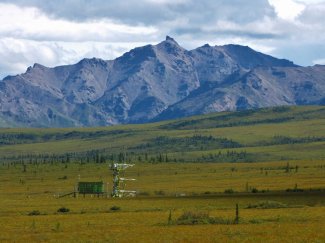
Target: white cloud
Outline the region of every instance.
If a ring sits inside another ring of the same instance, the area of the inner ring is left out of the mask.
[[[296,1],[292,0],[268,0],[270,4],[274,7],[276,12],[278,16],[279,17],[283,19],[292,21],[305,9],[305,5]]]
[[[162,40],[167,35],[171,35],[183,46],[188,49],[192,49],[207,43],[211,45],[236,44],[247,45],[259,51],[283,58],[287,58],[304,65],[310,65],[316,60],[322,60],[325,47],[325,0],[208,0],[201,1],[193,0],[112,0],[108,1],[96,0],[89,1],[77,0],[70,1],[60,0],[53,1],[35,0],[0,0],[0,78],[6,75],[19,73],[25,71],[27,67],[36,62],[49,66],[53,66],[74,63],[85,57],[97,57],[105,59],[113,59],[132,48],[150,43],[154,44]]]
[[[77,62],[84,58],[90,58],[94,57],[101,58],[105,60],[110,60],[122,54],[130,49],[140,45],[144,45],[145,43],[132,42],[126,43],[119,43],[111,42],[113,43],[95,42],[66,42],[38,41],[22,39],[2,38],[0,41],[0,51],[1,55],[0,64],[0,77],[8,75],[12,75],[25,72],[27,67],[37,63],[50,67],[61,65],[72,64]]]
[[[123,24],[116,23],[108,19],[104,19],[93,21],[77,22],[61,19],[55,19],[51,18],[36,8],[32,7],[21,7],[11,4],[4,4],[0,3],[0,51],[1,55],[0,62],[0,78],[7,75],[20,73],[25,71],[27,67],[37,62],[47,66],[54,66],[74,63],[85,57],[96,57],[106,59],[112,59],[123,53],[131,48],[144,44],[145,40],[151,40],[158,30],[154,27],[148,26],[130,26]]]
[[[128,41],[131,34],[133,38],[142,39],[156,33],[157,29],[155,27],[147,26],[130,26],[123,24],[115,23],[109,19],[105,19],[93,21],[81,22],[76,22],[60,19],[52,19],[36,8],[32,7],[20,7],[10,4],[0,4],[0,36],[22,39],[39,40],[64,41],[70,41],[74,42],[79,41],[104,41],[119,42]]]
[[[315,4],[324,2],[324,0],[296,0],[296,2],[298,2],[308,4]]]
[[[321,58],[323,59],[319,59],[313,60],[313,64],[315,65],[316,64],[325,65],[325,58]]]
[[[145,0],[146,2],[156,4],[170,4],[174,5],[177,4],[182,4],[188,2],[188,0]]]

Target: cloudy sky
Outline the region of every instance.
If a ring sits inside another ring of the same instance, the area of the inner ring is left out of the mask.
[[[40,63],[47,66],[53,66],[74,63],[85,57],[99,57],[105,59],[113,59],[132,48],[148,44],[155,44],[165,39],[166,34],[172,36],[179,44],[188,49],[192,49],[207,43],[211,45],[220,45],[232,43],[247,45],[259,51],[283,58],[289,59],[300,65],[325,64],[325,0],[171,0],[57,0],[53,1],[35,0],[0,0],[0,78],[10,74],[15,74],[23,72],[34,63]]]

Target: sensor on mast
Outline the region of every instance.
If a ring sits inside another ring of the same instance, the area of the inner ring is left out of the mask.
[[[125,185],[125,181],[133,181],[136,179],[128,178],[122,178],[120,177],[120,173],[126,169],[134,166],[134,164],[116,163],[112,163],[109,169],[113,171],[113,186],[112,197],[118,197],[131,196],[135,196],[136,192],[137,191],[134,191],[124,190]],[[122,190],[121,188],[122,186]]]

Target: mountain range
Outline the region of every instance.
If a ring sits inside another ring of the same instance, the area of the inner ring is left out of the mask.
[[[285,105],[325,105],[325,66],[317,65],[310,67],[301,67],[288,60],[276,58],[256,51],[246,46],[234,45],[214,46],[206,45],[190,51],[183,48],[172,38],[167,35],[166,40],[156,45],[148,45],[133,49],[114,60],[104,60],[96,58],[82,60],[75,64],[49,68],[39,64],[35,64],[22,74],[14,76],[8,76],[0,81],[0,127],[63,127],[86,126],[103,126],[119,124],[151,122],[219,111],[229,111]]]

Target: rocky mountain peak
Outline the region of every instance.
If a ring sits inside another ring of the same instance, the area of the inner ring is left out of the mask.
[[[179,44],[174,40],[175,39],[167,35],[165,39],[165,41],[173,42],[177,44]]]
[[[114,63],[120,65],[125,65],[130,66],[128,65],[133,65],[137,64],[138,65],[151,58],[155,58],[156,56],[156,54],[153,46],[151,45],[145,45],[147,46],[139,47],[135,48],[126,53],[114,60]]]
[[[204,44],[201,48],[211,48],[211,46],[207,43],[208,44]]]
[[[167,36],[165,40],[156,45],[148,45],[133,49],[118,58],[108,61],[97,58],[86,58],[76,64],[49,68],[37,63],[27,69],[26,73],[15,76],[9,76],[0,82],[0,116],[5,124],[30,126],[34,127],[101,126],[125,123],[142,123],[154,120],[161,120],[218,111],[248,109],[252,108],[283,105],[325,104],[325,66],[299,67],[290,61],[273,57],[254,50],[249,47],[237,45],[212,46],[208,44],[190,51],[183,48],[171,37]]]
[[[106,61],[100,58],[96,58],[95,57],[91,58],[85,58],[78,62],[78,64],[84,65],[95,64],[106,65]]]
[[[37,70],[42,70],[46,68],[46,67],[38,63],[34,63],[33,66],[29,66],[26,71],[27,72],[31,72]]]
[[[172,37],[166,36],[166,37],[165,41],[162,42],[157,45],[158,49],[162,49],[164,51],[168,53],[172,53],[176,51],[185,51],[185,49],[180,46]]]
[[[46,68],[46,67],[38,63],[34,63],[33,68],[40,68],[41,69]]]

